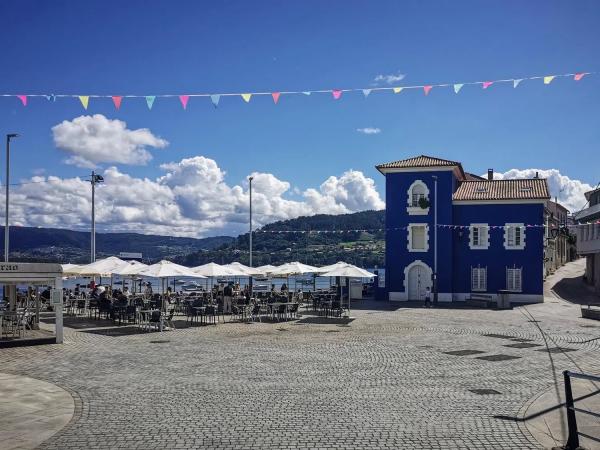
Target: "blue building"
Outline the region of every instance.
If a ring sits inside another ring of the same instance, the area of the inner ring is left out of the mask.
[[[489,169],[487,179],[466,173],[460,163],[422,155],[417,157],[379,165],[377,169],[386,176],[386,241],[385,290],[387,298],[392,301],[424,300],[426,289],[436,290],[433,285],[437,273],[437,297],[440,302],[462,301],[476,297],[496,300],[499,291],[509,291],[509,300],[514,303],[543,302],[544,252],[544,207],[549,195],[546,179],[493,180],[493,171]]]

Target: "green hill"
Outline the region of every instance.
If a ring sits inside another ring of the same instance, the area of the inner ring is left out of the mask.
[[[384,211],[365,211],[346,215],[315,215],[271,223],[253,233],[253,265],[258,266],[266,264],[275,265],[295,260],[312,265],[325,265],[341,260],[365,267],[382,266],[384,261],[385,219]],[[209,262],[226,263],[238,261],[248,265],[249,259],[249,237],[247,232],[229,243],[224,244],[212,250],[201,250],[176,259],[181,263],[191,267]],[[350,230],[370,230],[368,231],[348,231]]]

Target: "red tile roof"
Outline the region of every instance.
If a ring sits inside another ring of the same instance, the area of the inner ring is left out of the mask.
[[[406,168],[429,167],[452,166],[460,166],[462,165],[458,162],[432,157],[424,155],[419,156],[415,157],[382,164],[376,166],[377,169],[396,168]]]
[[[453,196],[453,201],[462,200],[520,200],[543,199],[549,199],[550,197],[547,183],[545,179],[537,178],[532,179],[525,179],[466,181],[461,182]]]

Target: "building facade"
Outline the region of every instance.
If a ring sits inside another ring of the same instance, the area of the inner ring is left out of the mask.
[[[512,180],[493,180],[490,170],[486,179],[464,172],[461,163],[423,155],[376,166],[386,178],[386,261],[385,294],[390,301],[423,301],[427,290],[436,291],[438,301],[462,301],[484,295],[492,300],[497,298],[498,291],[507,290],[510,302],[543,302],[544,252],[544,206],[549,197],[547,183],[542,179]],[[437,280],[437,290],[433,280]]]
[[[545,237],[545,275],[551,274],[557,269],[566,263],[572,260],[571,242],[568,224],[568,210],[558,202],[549,200],[546,204],[545,213],[546,234]]]
[[[586,282],[593,286],[598,293],[600,293],[600,188],[587,192],[585,196],[588,202],[588,207],[575,214],[574,218],[577,223],[575,227],[577,239],[577,250],[578,254],[586,258],[586,265],[585,278]]]

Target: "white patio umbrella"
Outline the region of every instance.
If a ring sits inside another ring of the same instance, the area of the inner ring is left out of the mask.
[[[351,264],[347,264],[346,266],[342,266],[332,270],[324,273],[320,276],[333,277],[356,278],[371,278],[375,276],[374,274]],[[348,313],[350,310],[351,301],[350,296],[350,292],[348,292]]]
[[[318,268],[313,266],[308,265],[298,262],[289,262],[291,263],[286,263],[272,270],[270,273],[275,276],[285,276],[303,274],[314,273],[318,273]]]
[[[237,276],[244,276],[248,277],[253,276],[261,276],[266,274],[257,268],[250,267],[242,264],[238,262],[233,262],[223,266],[242,274]]]
[[[298,275],[314,273],[318,270],[316,267],[297,262],[286,263],[276,268],[271,272],[271,276],[280,277],[288,277],[287,283],[289,288],[289,275]],[[297,288],[295,283],[294,290]]]
[[[214,278],[223,277],[227,277],[246,276],[245,273],[226,266],[211,262],[203,265],[192,268],[193,271],[200,274],[213,280],[211,286],[214,285]],[[208,291],[208,280],[206,286]]]
[[[321,267],[319,267],[317,273],[319,273],[321,277],[322,275],[320,274],[327,272],[343,267],[350,265],[351,264],[341,261],[340,261],[333,264]]]
[[[259,270],[265,274],[268,274],[272,272],[273,270],[277,268],[277,266],[269,265],[267,265],[269,264],[261,266],[255,268],[258,270]]]
[[[163,280],[166,280],[168,285],[168,278],[173,277],[182,277],[205,278],[206,277],[195,272],[189,268],[166,260],[162,260],[157,263],[146,267],[139,271],[137,275],[145,277],[155,278]],[[163,283],[162,290],[164,294],[165,289]]]
[[[135,292],[135,283],[133,283],[134,277],[142,270],[149,266],[145,264],[135,260],[126,261],[128,264],[122,268],[115,271],[112,275],[118,275],[122,277],[130,276],[132,283],[134,287],[133,292]]]
[[[84,276],[110,276],[118,270],[127,266],[129,262],[124,261],[117,257],[112,256],[107,258],[101,259],[89,264],[80,266],[77,268],[71,268],[72,273]]]
[[[206,277],[215,277],[238,276],[244,276],[245,273],[223,265],[216,264],[211,262],[203,265],[192,268],[191,270]]]
[[[127,261],[127,265],[123,266],[122,268],[117,270],[113,272],[113,275],[118,275],[122,276],[129,275],[136,275],[142,270],[149,266],[145,264],[134,260],[132,261]]]

